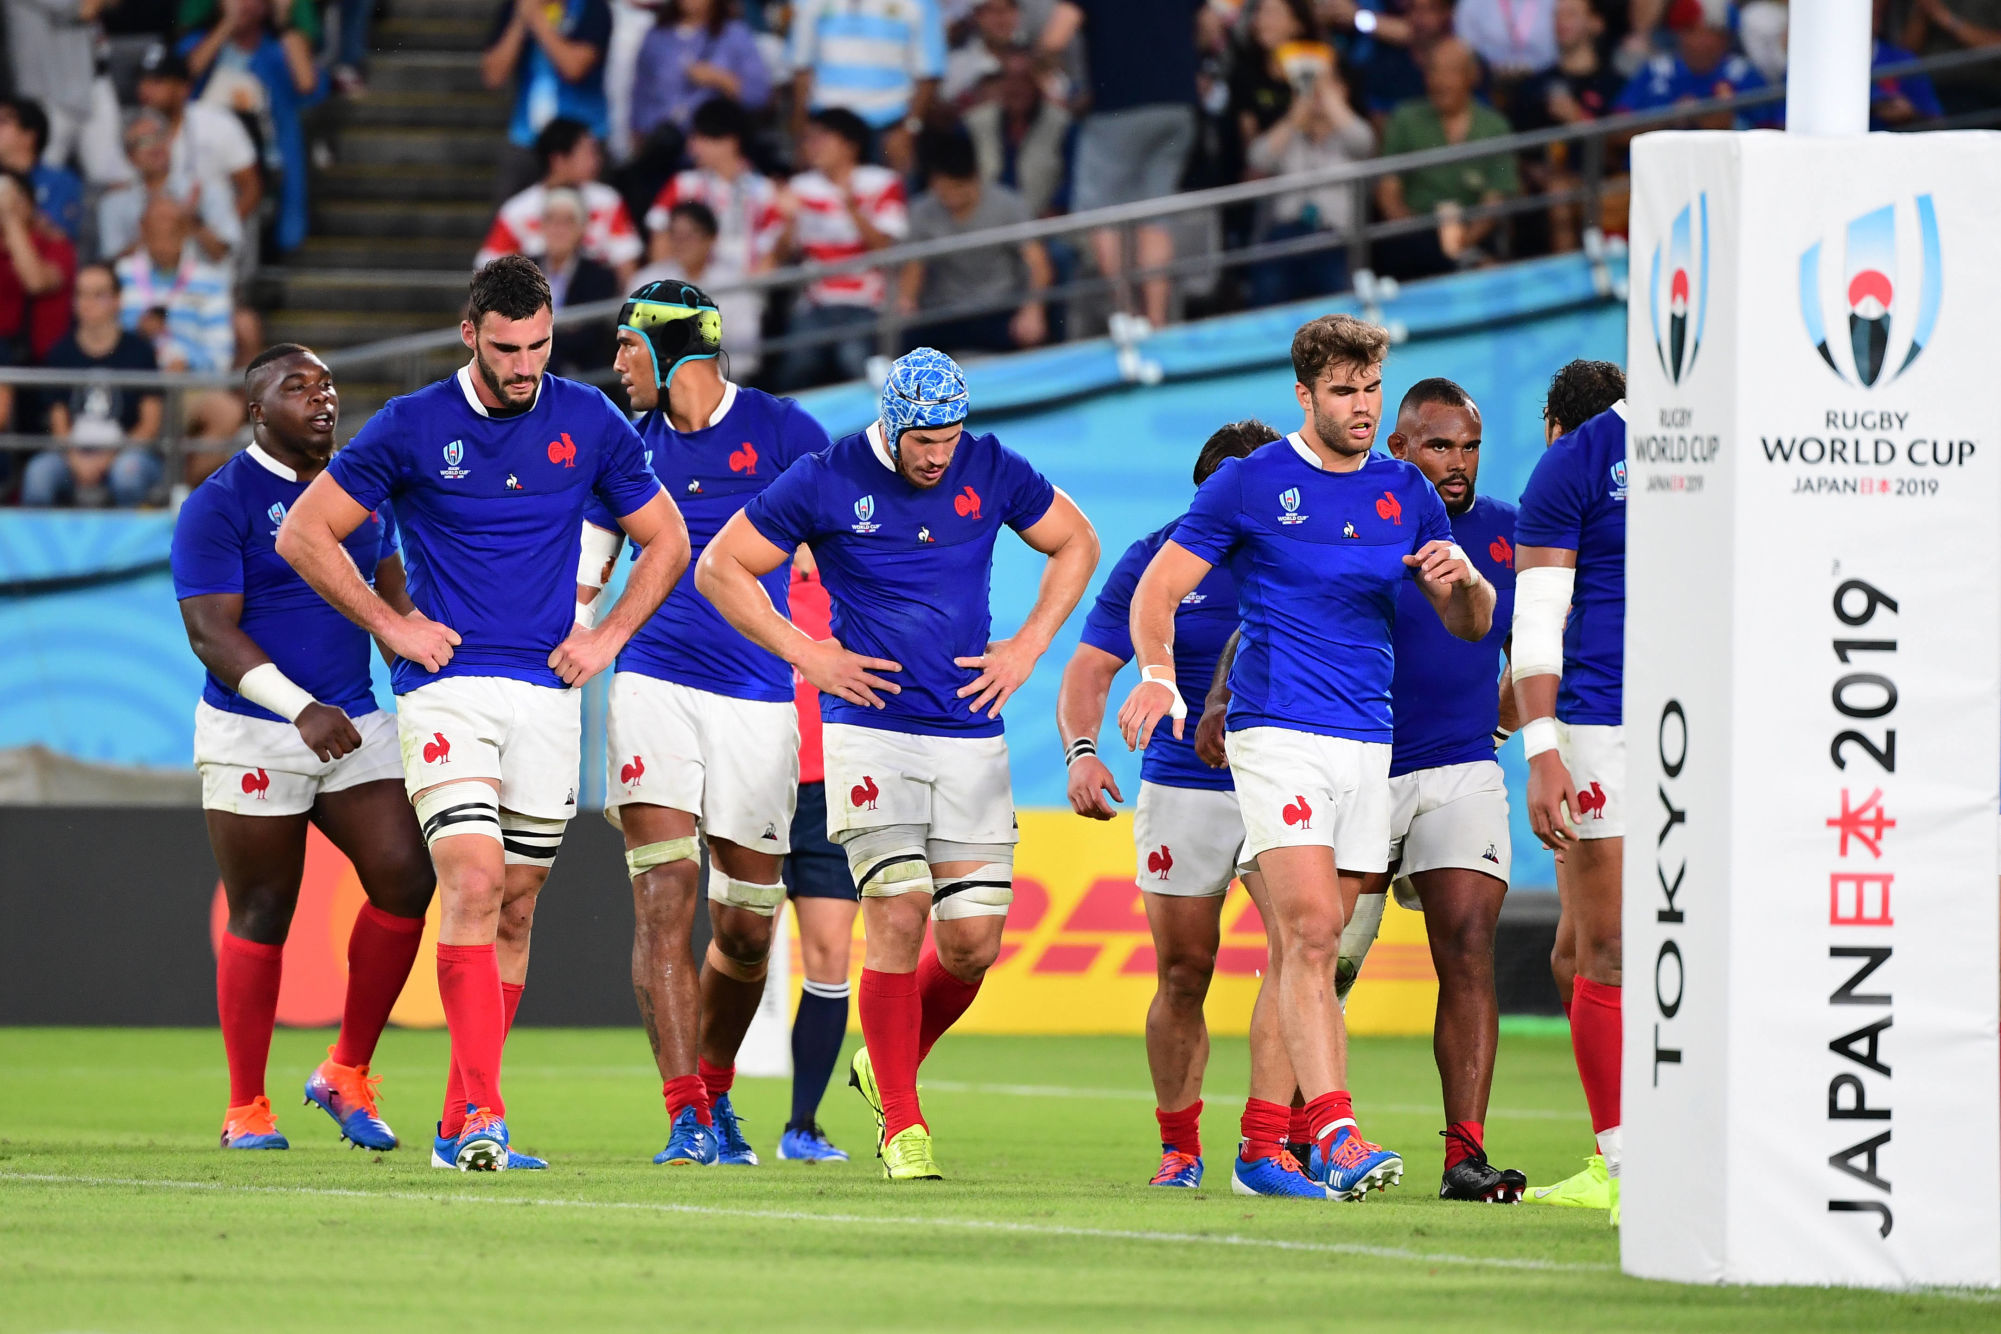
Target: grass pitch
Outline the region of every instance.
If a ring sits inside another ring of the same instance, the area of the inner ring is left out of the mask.
[[[868,1114],[837,1073],[821,1121],[856,1161],[820,1167],[774,1161],[789,1094],[784,1080],[742,1080],[735,1098],[766,1166],[756,1169],[653,1168],[666,1129],[646,1044],[637,1032],[521,1030],[510,1041],[506,1084],[517,1145],[552,1159],[548,1172],[463,1175],[426,1166],[447,1044],[442,1033],[391,1032],[378,1057],[386,1113],[406,1147],[382,1156],[346,1148],[323,1113],[298,1105],[296,1090],[325,1049],[326,1033],[280,1032],[273,1049],[271,1086],[290,1153],[222,1153],[214,1145],[226,1088],[218,1034],[206,1030],[0,1030],[0,1330],[408,1330],[821,1329],[1510,1328],[1546,1330],[1997,1329],[2001,1307],[1975,1296],[1683,1287],[1635,1282],[1618,1274],[1616,1238],[1599,1212],[1444,1204],[1435,1198],[1441,1143],[1429,1044],[1421,1039],[1357,1040],[1353,1081],[1366,1132],[1406,1155],[1405,1183],[1361,1206],[1233,1197],[1227,1173],[1247,1061],[1241,1041],[1216,1042],[1204,1130],[1209,1176],[1199,1193],[1146,1188],[1157,1150],[1139,1040],[948,1037],[924,1068],[925,1103],[947,1181],[891,1185],[878,1179]],[[1545,1183],[1576,1169],[1590,1137],[1564,1036],[1513,1032],[1504,1038],[1487,1139],[1494,1159]]]

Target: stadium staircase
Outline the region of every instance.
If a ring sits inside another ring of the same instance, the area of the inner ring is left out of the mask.
[[[373,31],[367,95],[339,105],[334,164],[314,174],[309,238],[286,265],[264,269],[265,297],[277,306],[267,318],[269,336],[329,349],[450,326],[458,314],[474,254],[493,216],[494,167],[503,144],[511,98],[482,88],[479,61],[496,0],[393,0]],[[344,416],[351,426],[402,385],[344,378]]]

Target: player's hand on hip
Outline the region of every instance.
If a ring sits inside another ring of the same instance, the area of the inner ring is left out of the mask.
[[[1108,792],[1112,802],[1122,802],[1123,798],[1115,779],[1103,762],[1094,755],[1085,755],[1069,767],[1067,796],[1075,813],[1095,820],[1111,820],[1116,813],[1104,796]]]
[[[431,672],[439,671],[452,660],[455,646],[461,643],[460,635],[448,626],[430,619],[420,611],[413,609],[381,637],[397,656],[416,664]]]
[[[1227,705],[1218,706],[1210,703],[1197,725],[1194,744],[1197,757],[1210,767],[1220,769],[1229,768],[1225,744]]]
[[[1158,723],[1173,714],[1178,698],[1174,687],[1162,681],[1143,681],[1135,686],[1121,709],[1118,720],[1121,733],[1130,750],[1145,750]],[[1172,734],[1177,739],[1183,739],[1185,718],[1172,718]]]
[[[547,664],[571,687],[581,686],[611,664],[624,644],[624,637],[605,625],[588,629],[578,626],[550,653]]]
[[[900,694],[901,686],[877,673],[901,673],[902,667],[894,661],[863,656],[847,650],[837,640],[831,639],[815,641],[795,665],[803,677],[823,693],[832,694],[850,703],[880,709],[886,707],[878,692]]]
[[[969,711],[975,714],[987,709],[989,718],[998,718],[1004,705],[1032,673],[1040,654],[1016,638],[990,642],[986,654],[954,658],[955,665],[964,668],[979,668],[979,676],[954,693],[960,700],[974,695]]]
[[[304,743],[322,761],[336,760],[360,748],[363,737],[345,712],[335,706],[314,702],[306,706],[297,717],[295,724]]]
[[[1578,840],[1573,827],[1576,820],[1577,794],[1572,779],[1556,751],[1546,751],[1530,758],[1527,794],[1527,805],[1532,828],[1539,840],[1561,861],[1567,848]]]
[[[1471,588],[1479,582],[1480,576],[1455,543],[1440,539],[1429,542],[1416,553],[1403,557],[1405,564],[1416,569],[1421,580],[1442,591],[1449,591],[1460,584]]]

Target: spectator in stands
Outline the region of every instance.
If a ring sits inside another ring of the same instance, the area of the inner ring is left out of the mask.
[[[1380,130],[1396,107],[1425,95],[1423,63],[1438,42],[1453,33],[1454,17],[1452,0],[1367,0],[1367,4],[1343,3],[1335,22],[1356,32],[1349,53],[1360,80],[1365,108]]]
[[[635,144],[666,122],[688,131],[697,108],[718,97],[727,98],[747,110],[762,110],[771,100],[771,78],[749,29],[740,19],[732,17],[725,0],[667,0],[658,7],[656,23],[641,44],[631,98],[631,134]]]
[[[1377,184],[1377,207],[1388,220],[1433,216],[1438,225],[1422,232],[1386,239],[1376,249],[1377,268],[1399,277],[1420,277],[1475,265],[1489,260],[1501,233],[1499,219],[1467,220],[1466,209],[1500,202],[1520,192],[1514,155],[1503,153],[1493,157],[1401,172],[1381,178]],[[1508,135],[1511,127],[1497,112],[1472,98],[1479,74],[1477,57],[1462,41],[1448,37],[1429,50],[1426,63],[1426,99],[1404,103],[1390,116],[1383,138],[1382,153],[1393,156]]]
[[[1254,0],[1247,42],[1238,49],[1229,81],[1229,108],[1242,143],[1247,146],[1286,117],[1294,103],[1295,91],[1310,87],[1321,71],[1333,68],[1333,49],[1322,39],[1312,0]]]
[[[950,49],[940,93],[945,103],[961,109],[992,97],[1007,54],[1020,44],[1022,16],[1018,0],[982,0],[972,9],[969,39]]]
[[[1375,146],[1375,131],[1353,104],[1350,87],[1329,52],[1300,87],[1284,117],[1251,142],[1248,152],[1249,167],[1260,175],[1279,176],[1351,163],[1371,156]],[[1263,305],[1335,292],[1346,287],[1346,250],[1331,246],[1323,250],[1259,262],[1248,273],[1253,303]],[[1355,215],[1353,188],[1343,184],[1279,196],[1271,202],[1271,219],[1260,240],[1270,242],[1323,234],[1338,237],[1351,236],[1360,220]]]
[[[540,234],[545,245],[536,262],[549,280],[553,310],[560,313],[572,307],[613,300],[626,290],[613,269],[586,256],[583,249],[588,217],[586,204],[575,188],[561,187],[545,190]],[[552,369],[568,375],[598,371],[610,364],[615,348],[613,321],[604,321],[558,328],[553,338]]]
[[[480,69],[487,88],[499,91],[512,78],[516,85],[508,151],[504,152],[496,175],[501,198],[511,197],[535,180],[539,164],[534,148],[540,131],[558,117],[580,122],[601,142],[610,137],[609,112],[604,79],[604,59],[613,23],[608,0],[500,0]]]
[[[542,178],[503,203],[474,262],[477,269],[502,254],[520,253],[539,261],[547,245],[542,233],[548,191],[556,189],[577,191],[588,213],[581,253],[613,270],[620,284],[626,284],[642,253],[642,245],[622,198],[615,189],[597,179],[604,162],[598,138],[580,121],[560,117],[546,123],[534,142]]]
[[[904,191],[896,172],[864,161],[870,136],[867,124],[853,111],[833,107],[812,113],[799,150],[809,169],[793,178],[778,200],[783,225],[777,252],[824,264],[848,260],[891,246],[906,235],[908,223]],[[886,284],[883,272],[874,269],[823,278],[809,285],[792,315],[790,334],[832,333],[873,324],[885,304]],[[782,369],[783,385],[797,390],[834,379],[860,379],[873,343],[866,331],[788,349]]]
[[[308,175],[310,167],[302,113],[325,95],[322,78],[302,43],[282,41],[274,25],[270,0],[224,0],[220,20],[213,29],[190,32],[178,47],[197,83],[196,96],[215,101],[207,85],[225,80],[227,104],[240,112],[261,112],[268,115],[273,139],[266,157],[277,161],[277,213],[272,233],[279,253],[290,253],[304,241],[308,226]]]
[[[1040,294],[1052,284],[1053,267],[1041,241],[971,250],[904,264],[898,283],[898,309],[905,317],[938,316],[905,331],[904,346],[931,345],[946,351],[976,350],[1007,351],[1039,345],[1048,339],[1048,314]],[[929,145],[930,189],[910,207],[910,241],[923,241],[957,237],[1030,220],[1031,215],[1019,196],[1004,186],[983,182],[972,143],[953,133]],[[985,312],[950,313],[956,308],[983,304],[996,307]]]
[[[710,213],[717,227],[716,260],[736,278],[771,269],[783,223],[778,210],[779,186],[756,170],[743,153],[743,139],[749,128],[746,114],[729,99],[715,98],[696,110],[689,139],[689,154],[695,166],[679,173],[663,187],[645,216],[651,238],[649,256],[654,263],[668,261],[676,248],[669,234],[671,213],[680,204],[699,201]],[[684,274],[683,279],[704,287],[703,281]]]
[[[257,150],[240,116],[204,102],[191,102],[192,78],[185,59],[172,48],[156,43],[141,59],[137,89],[140,104],[163,115],[170,129],[170,175],[185,190],[186,182],[213,179],[228,181],[245,242],[254,242],[255,218],[263,198],[263,182]]]
[[[943,20],[937,0],[798,0],[793,9],[789,52],[793,76],[793,140],[796,145],[805,139],[808,113],[832,109],[848,110],[881,135],[884,159],[900,170],[908,170],[913,160],[914,133],[928,115],[947,62]]]
[[[723,319],[730,374],[740,381],[756,374],[762,359],[756,343],[761,336],[766,299],[762,291],[729,290],[744,274],[724,261],[719,245],[719,219],[708,205],[694,198],[673,204],[662,226],[655,230],[657,258],[634,278],[634,289],[652,282],[676,279],[692,283],[714,299]]]
[[[1916,74],[1893,78],[1873,75],[1870,126],[1871,130],[1889,130],[1940,117],[1945,113],[1930,75]],[[1916,59],[1913,53],[1887,40],[1889,0],[1875,0],[1872,16],[1873,42],[1871,56],[1871,72]]]
[[[1674,19],[1679,28],[1676,52],[1656,54],[1631,78],[1615,105],[1620,112],[1650,111],[1755,92],[1767,87],[1764,78],[1747,58],[1732,51],[1732,37],[1728,27],[1696,9]],[[1775,125],[1782,116],[1783,106],[1773,104],[1734,114],[1726,112],[1695,120],[1696,128],[1737,129]]]
[[[1055,59],[1081,34],[1090,71],[1091,109],[1080,127],[1076,149],[1074,208],[1084,211],[1169,196],[1178,190],[1195,137],[1197,57],[1194,38],[1198,0],[1058,0],[1038,44],[1046,58]],[[1137,227],[1133,255],[1125,255],[1126,228],[1103,228],[1089,238],[1100,273],[1118,284],[1120,305],[1133,308],[1129,288],[1119,280],[1130,266],[1148,270],[1173,262],[1173,235],[1164,224]],[[1157,328],[1168,320],[1172,280],[1154,277],[1143,282],[1140,309]]]
[[[377,0],[339,0],[337,44],[331,74],[333,88],[344,97],[355,98],[365,94],[365,71],[368,48],[368,34]]]
[[[20,172],[0,171],[0,344],[9,348],[14,364],[39,364],[69,327],[72,285],[77,263],[76,250],[62,231],[34,208],[32,182]]]
[[[1469,45],[1484,64],[1489,78],[1488,101],[1512,120],[1517,89],[1526,82],[1532,82],[1555,65],[1558,51],[1554,19],[1555,0],[1457,0],[1454,12],[1454,33]]]
[[[44,391],[48,434],[68,445],[36,455],[23,470],[22,504],[137,507],[146,503],[162,474],[162,464],[149,447],[158,438],[162,421],[162,396],[114,386],[81,385]],[[155,371],[158,367],[153,348],[145,338],[120,326],[119,284],[111,266],[99,263],[83,266],[75,282],[74,326],[46,357],[46,367],[67,370]]]
[[[1769,84],[1783,84],[1787,57],[1787,34],[1789,15],[1787,0],[1748,0],[1737,7],[1737,36],[1743,52]],[[1876,9],[1879,15],[1887,8],[1887,0],[1879,0]],[[1878,37],[1882,36],[1879,19]]]
[[[23,97],[0,98],[0,169],[26,176],[33,185],[34,205],[41,214],[63,231],[73,244],[79,241],[83,220],[84,189],[81,180],[67,168],[43,162],[49,138],[49,121],[39,104]]]
[[[286,49],[288,60],[312,63],[314,54],[325,41],[322,20],[316,0],[270,0],[269,26]],[[175,30],[186,32],[207,29],[215,25],[219,14],[227,14],[226,0],[179,0]]]
[[[2001,45],[2001,0],[1911,0],[1900,39],[1903,48],[1926,55]],[[1945,108],[1955,114],[1992,109],[2001,103],[2001,61],[1937,75],[1936,88]]]
[[[118,149],[119,118],[116,93],[108,77],[97,72],[98,17],[105,0],[5,0],[5,47],[11,54],[12,94],[38,102],[48,119],[47,156],[53,165],[65,165],[74,154],[88,182],[102,185],[116,179],[122,157]]]
[[[175,179],[170,166],[171,130],[160,113],[142,108],[129,119],[125,133],[126,152],[135,174],[131,182],[107,189],[98,203],[97,254],[111,260],[125,254],[138,245],[140,219],[148,200],[162,194],[190,208],[195,225],[194,239],[208,260],[226,264],[243,236],[229,185],[217,179],[199,179],[191,172]]]
[[[193,225],[188,209],[166,196],[150,199],[141,217],[141,247],[115,263],[122,326],[150,338],[159,367],[164,371],[221,374],[231,370],[236,359],[230,270],[205,259],[192,238]],[[223,444],[243,424],[245,413],[240,396],[222,389],[188,395],[183,423],[188,436],[211,446],[189,453],[184,481],[194,486],[227,459]]]
[[[1033,216],[1047,216],[1058,210],[1060,192],[1064,184],[1066,148],[1073,119],[1061,103],[1047,94],[1035,56],[1025,47],[1019,45],[1004,56],[996,96],[971,107],[964,115],[964,126],[974,145],[983,180],[1004,185],[1015,191]]]
[[[1600,55],[1605,25],[1587,0],[1556,0],[1555,25],[1559,55],[1554,68],[1521,88],[1514,102],[1519,112],[1514,122],[1516,130],[1531,130],[1593,121],[1610,114],[1626,82]],[[1523,163],[1531,188],[1540,193],[1569,191],[1583,184],[1575,166],[1579,150],[1572,144],[1558,144]],[[1578,249],[1586,220],[1578,203],[1551,204],[1547,217],[1549,249],[1558,253]],[[1623,171],[1623,153],[1610,169]],[[1624,195],[1609,196],[1608,203]]]

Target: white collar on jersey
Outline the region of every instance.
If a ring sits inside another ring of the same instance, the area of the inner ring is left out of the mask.
[[[738,393],[738,386],[733,382],[724,380],[724,392],[717,406],[706,423],[707,428],[713,428],[721,424],[735,405]]]
[[[875,455],[885,468],[893,472],[899,471],[886,445],[880,419],[870,424],[866,432],[868,440]]]
[[[491,417],[491,412],[480,399],[473,383],[473,364],[469,363],[457,371],[455,377],[467,403],[476,413],[483,417]],[[546,374],[537,381],[536,395],[526,411],[531,411],[539,402],[539,395],[547,378]]]
[[[1614,403],[1609,410],[1616,414],[1623,421],[1628,420],[1626,400],[1622,398]]]
[[[296,482],[298,478],[296,471],[278,461],[258,444],[253,441],[245,451],[255,462],[271,473],[289,481]]]
[[[1325,471],[1324,466],[1319,458],[1303,440],[1301,433],[1295,431],[1285,438],[1294,451],[1311,467],[1317,471]]]

